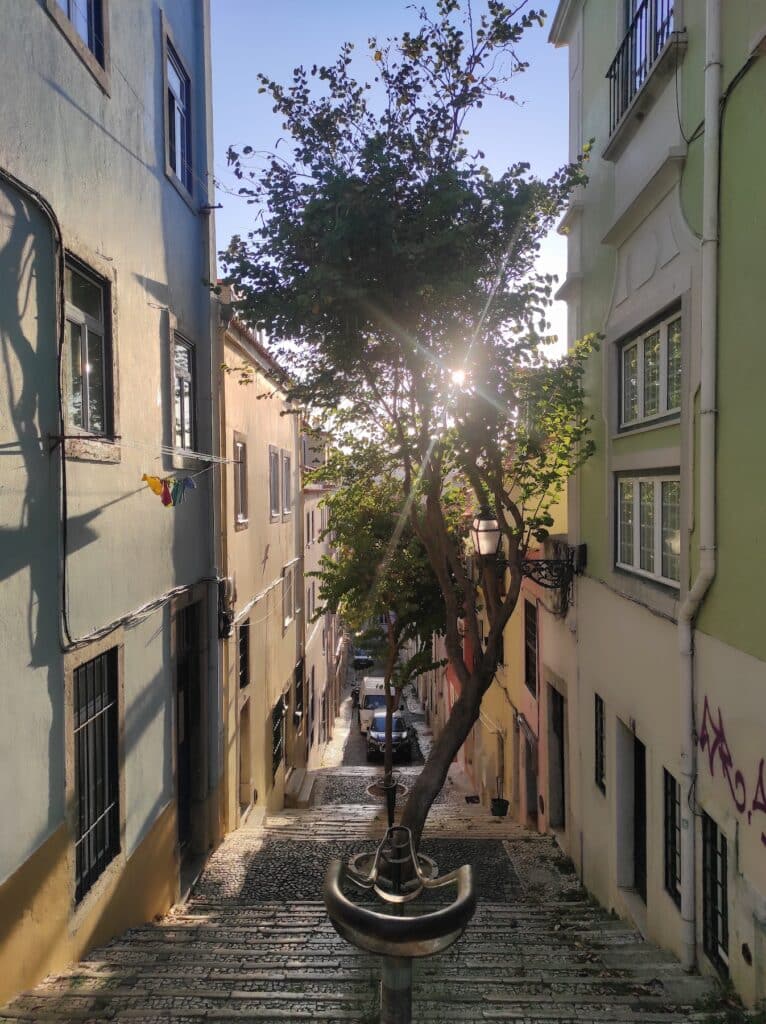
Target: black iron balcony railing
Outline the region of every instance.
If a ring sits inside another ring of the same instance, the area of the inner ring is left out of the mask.
[[[609,82],[610,106],[610,135],[614,132],[634,98],[648,77],[653,66],[662,52],[673,31],[674,19],[674,0],[644,0],[637,8],[628,28],[627,32],[606,75]]]

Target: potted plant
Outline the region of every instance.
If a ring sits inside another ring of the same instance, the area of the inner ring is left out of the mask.
[[[496,779],[497,789],[497,796],[491,799],[491,815],[498,817],[504,817],[508,814],[509,804],[509,800],[502,798],[502,781],[499,777]]]

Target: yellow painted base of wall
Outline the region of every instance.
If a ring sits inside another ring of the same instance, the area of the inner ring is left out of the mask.
[[[92,948],[107,941],[117,934],[166,912],[178,897],[177,829],[175,803],[171,802],[160,815],[151,830],[120,871],[102,890],[95,888],[86,898],[85,903],[75,910],[71,838],[64,824],[0,887],[0,1005],[39,982],[45,976],[81,958]]]

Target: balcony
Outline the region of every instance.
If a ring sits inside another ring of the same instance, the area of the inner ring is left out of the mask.
[[[622,148],[621,141],[632,134],[645,115],[649,105],[654,102],[659,88],[674,71],[686,44],[685,34],[675,28],[675,0],[644,0],[638,6],[606,75],[609,85],[609,130],[610,138],[604,153],[605,158],[618,155],[615,151]]]

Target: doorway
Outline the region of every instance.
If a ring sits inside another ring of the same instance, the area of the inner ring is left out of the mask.
[[[238,793],[240,816],[244,815],[250,807],[253,801],[252,762],[250,716],[250,704],[248,700],[241,709],[239,719],[239,768]]]
[[[527,822],[531,828],[537,829],[538,825],[537,769],[536,744],[531,743],[529,737],[525,733],[523,746],[524,752],[525,805]]]
[[[632,890],[646,904],[647,894],[647,803],[646,780],[646,748],[636,735],[631,721],[631,728],[618,721],[617,725],[616,750],[617,828],[617,882],[621,887]]]
[[[634,886],[639,896],[646,902],[647,894],[647,869],[646,846],[647,835],[646,818],[646,753],[645,746],[634,736],[633,749],[634,761],[633,784],[634,789],[633,808],[634,821],[633,826],[633,836]]]
[[[552,828],[563,830],[566,828],[566,701],[562,694],[549,684],[548,688],[549,710],[548,774],[549,796],[549,823]]]
[[[175,616],[176,692],[176,788],[178,839],[182,857],[189,853],[193,844],[193,808],[196,792],[203,777],[204,757],[204,746],[202,742],[201,699],[200,690],[199,605],[193,604],[180,609]]]

